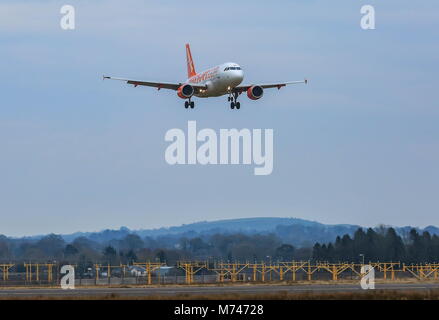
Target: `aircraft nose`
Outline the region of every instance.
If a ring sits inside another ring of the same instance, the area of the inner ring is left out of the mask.
[[[242,70],[236,70],[235,78],[238,83],[238,85],[242,82],[244,77],[243,72]]]
[[[242,81],[244,77],[243,72],[244,71],[240,70],[239,69],[238,78]]]

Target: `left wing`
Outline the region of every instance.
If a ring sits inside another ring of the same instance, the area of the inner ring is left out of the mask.
[[[178,90],[180,86],[181,86],[185,83],[180,83],[158,82],[138,80],[119,78],[107,76],[103,76],[103,79],[107,79],[124,81],[128,84],[134,85],[135,87],[140,86],[156,87],[159,90],[163,88],[164,89]],[[195,90],[197,93],[197,91],[207,89],[207,87],[206,86],[202,86],[190,84]]]
[[[294,81],[279,83],[264,84],[242,85],[238,86],[234,88],[234,91],[240,93],[241,93],[248,90],[251,87],[255,85],[257,85],[263,88],[264,89],[272,88],[276,88],[280,89],[281,87],[285,87],[286,85],[295,84],[305,83],[306,85],[308,82],[307,78],[303,80],[299,81]]]

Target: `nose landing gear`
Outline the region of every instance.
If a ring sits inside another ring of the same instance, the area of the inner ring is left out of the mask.
[[[236,109],[240,109],[240,102],[237,102],[237,99],[239,95],[238,92],[234,92],[234,93],[229,94],[228,101],[233,101],[230,104],[231,109],[235,109],[236,106]]]
[[[236,106],[236,109],[240,109],[240,102],[231,102],[231,109],[234,109]]]

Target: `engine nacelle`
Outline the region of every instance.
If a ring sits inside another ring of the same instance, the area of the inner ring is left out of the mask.
[[[247,94],[248,98],[249,98],[252,100],[256,100],[260,99],[263,95],[263,88],[260,86],[259,86],[255,85],[257,86],[253,86],[249,88],[248,87]]]
[[[181,98],[183,99],[187,99],[193,96],[194,92],[194,88],[189,84],[185,84],[181,86],[180,86],[177,91],[177,95]]]

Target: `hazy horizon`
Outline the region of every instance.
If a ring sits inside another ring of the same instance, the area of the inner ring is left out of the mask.
[[[180,227],[186,225],[201,223],[210,223],[222,221],[265,218],[279,219],[299,219],[319,223],[330,226],[333,225],[357,225],[363,228],[373,228],[378,227],[383,225],[387,227],[394,227],[398,228],[409,227],[423,229],[430,226],[439,227],[434,225],[426,225],[422,226],[416,225],[389,225],[385,224],[369,225],[360,225],[353,223],[324,223],[320,221],[306,219],[294,217],[287,217],[289,216],[281,217],[275,216],[271,217],[265,216],[261,216],[259,217],[240,217],[227,219],[205,220],[194,221],[186,223],[180,224],[174,224],[159,226],[144,227],[140,226],[130,226],[124,225],[108,227],[99,228],[92,230],[78,230],[71,232],[62,233],[58,232],[52,232],[31,234],[21,235],[12,235],[2,234],[8,237],[15,238],[22,238],[40,236],[51,234],[68,235],[78,233],[98,233],[107,230],[119,230],[123,228],[127,228],[131,231],[149,230],[168,229],[174,227]]]

